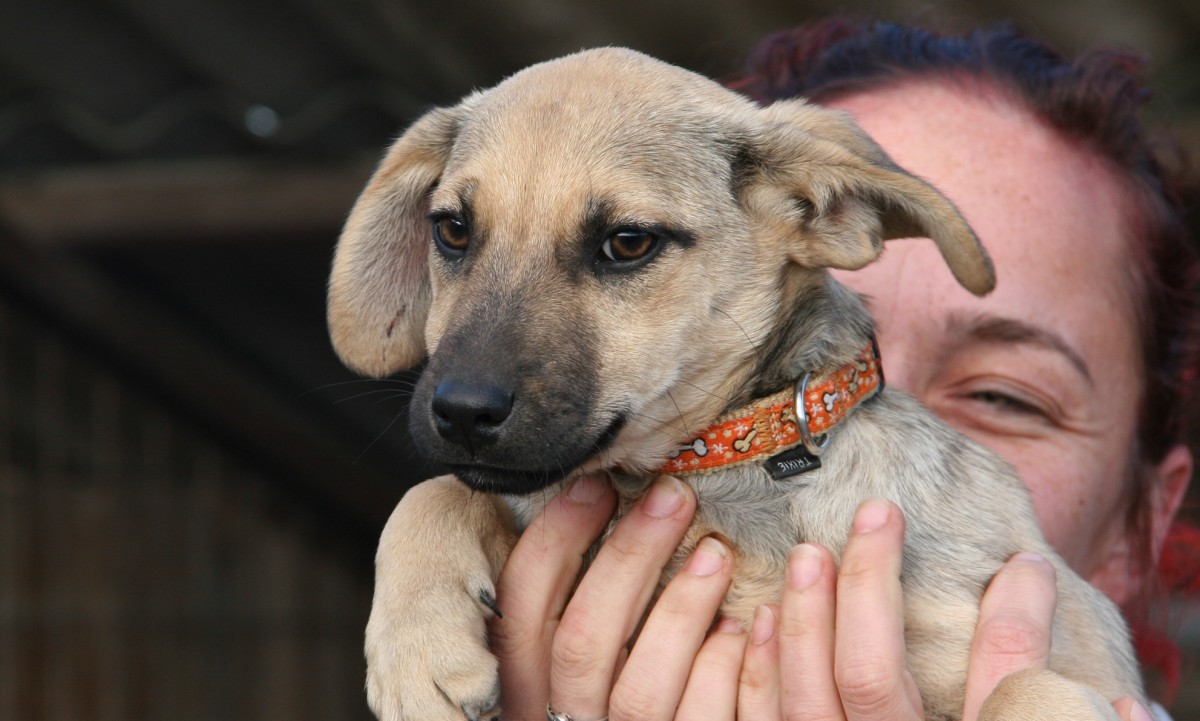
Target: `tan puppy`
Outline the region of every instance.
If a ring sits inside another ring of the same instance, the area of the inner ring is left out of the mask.
[[[367,637],[369,703],[381,719],[477,719],[497,712],[496,662],[487,650],[485,621],[494,610],[494,582],[518,531],[580,469],[610,469],[626,509],[662,467],[694,486],[700,510],[664,581],[705,534],[721,533],[737,551],[735,578],[723,612],[748,622],[756,606],[779,599],[788,551],[800,540],[822,543],[840,555],[857,505],[870,495],[895,500],[907,517],[904,583],[908,662],[930,720],[960,716],[967,659],[982,590],[1007,557],[1023,549],[1051,557],[1058,572],[1059,595],[1050,672],[1011,677],[990,700],[983,715],[993,719],[1115,719],[1107,700],[1142,690],[1122,619],[1110,602],[1071,572],[1042,539],[1024,488],[1003,462],[945,426],[908,396],[881,386],[871,342],[872,324],[859,298],[834,282],[824,268],[857,269],[877,258],[885,238],[932,237],[960,283],[980,295],[994,285],[990,261],[954,207],[935,190],[896,167],[845,115],[789,100],[763,109],[699,76],[629,51],[605,48],[535,66],[450,108],[431,111],[398,139],[354,208],[336,252],[330,288],[329,321],[334,345],[347,365],[367,375],[385,376],[429,358],[411,405],[411,429],[419,445],[456,474],[425,482],[406,495],[385,529],[377,559],[377,586]]]

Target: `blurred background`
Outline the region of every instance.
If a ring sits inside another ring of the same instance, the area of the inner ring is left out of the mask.
[[[423,110],[493,83],[529,63],[597,44],[624,44],[712,76],[729,76],[762,35],[834,11],[960,27],[1006,19],[1071,51],[1099,43],[1130,45],[1153,56],[1156,116],[1200,152],[1200,4],[1192,0],[1012,0],[940,1],[705,0],[0,0],[0,721],[56,719],[366,719],[361,638],[370,598],[374,542],[390,510],[409,484],[430,474],[408,443],[404,411],[408,378],[359,382],[333,357],[324,330],[324,286],[331,251],[344,216],[388,140]],[[1185,659],[1176,719],[1200,713],[1200,626],[1176,603],[1170,626]]]

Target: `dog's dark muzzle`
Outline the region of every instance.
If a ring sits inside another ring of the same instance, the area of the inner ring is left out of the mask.
[[[480,491],[513,494],[532,493],[559,482],[592,457],[609,447],[626,422],[623,414],[598,418],[589,413],[585,402],[569,403],[563,394],[554,394],[549,398],[495,384],[454,380],[433,381],[422,377],[415,394],[409,422],[415,441],[431,459],[446,466],[468,485]]]
[[[622,423],[620,409],[608,409],[598,402],[600,372],[594,351],[595,343],[583,309],[570,309],[576,298],[566,287],[555,297],[512,286],[500,277],[495,291],[462,299],[454,327],[441,338],[415,388],[410,413],[410,428],[417,445],[430,459],[448,467],[475,489],[505,493],[530,493],[558,482],[611,444]]]

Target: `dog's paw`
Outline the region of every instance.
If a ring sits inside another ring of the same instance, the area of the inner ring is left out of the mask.
[[[383,530],[376,559],[375,593],[365,639],[368,703],[381,721],[482,721],[499,717],[498,662],[488,649],[487,620],[498,613],[495,604],[495,580],[513,542],[500,519],[500,506],[494,498],[473,492],[450,475],[422,483],[407,492]]]
[[[381,721],[486,721],[499,718],[499,684],[497,659],[487,649],[486,618],[495,612],[494,591],[490,579],[477,577],[472,584],[444,583],[438,578],[415,584],[396,597],[376,598],[367,627],[366,640],[368,704]]]
[[[1111,704],[1095,690],[1051,671],[1030,669],[1013,673],[1003,679],[985,702],[978,715],[979,721],[1121,721]]]

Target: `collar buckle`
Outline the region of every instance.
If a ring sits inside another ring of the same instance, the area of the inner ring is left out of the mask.
[[[812,373],[807,371],[804,376],[794,385],[794,406],[798,421],[797,429],[801,442],[810,455],[819,456],[828,446],[832,437],[828,432],[815,436],[811,433],[810,422],[805,401],[805,396]]]

